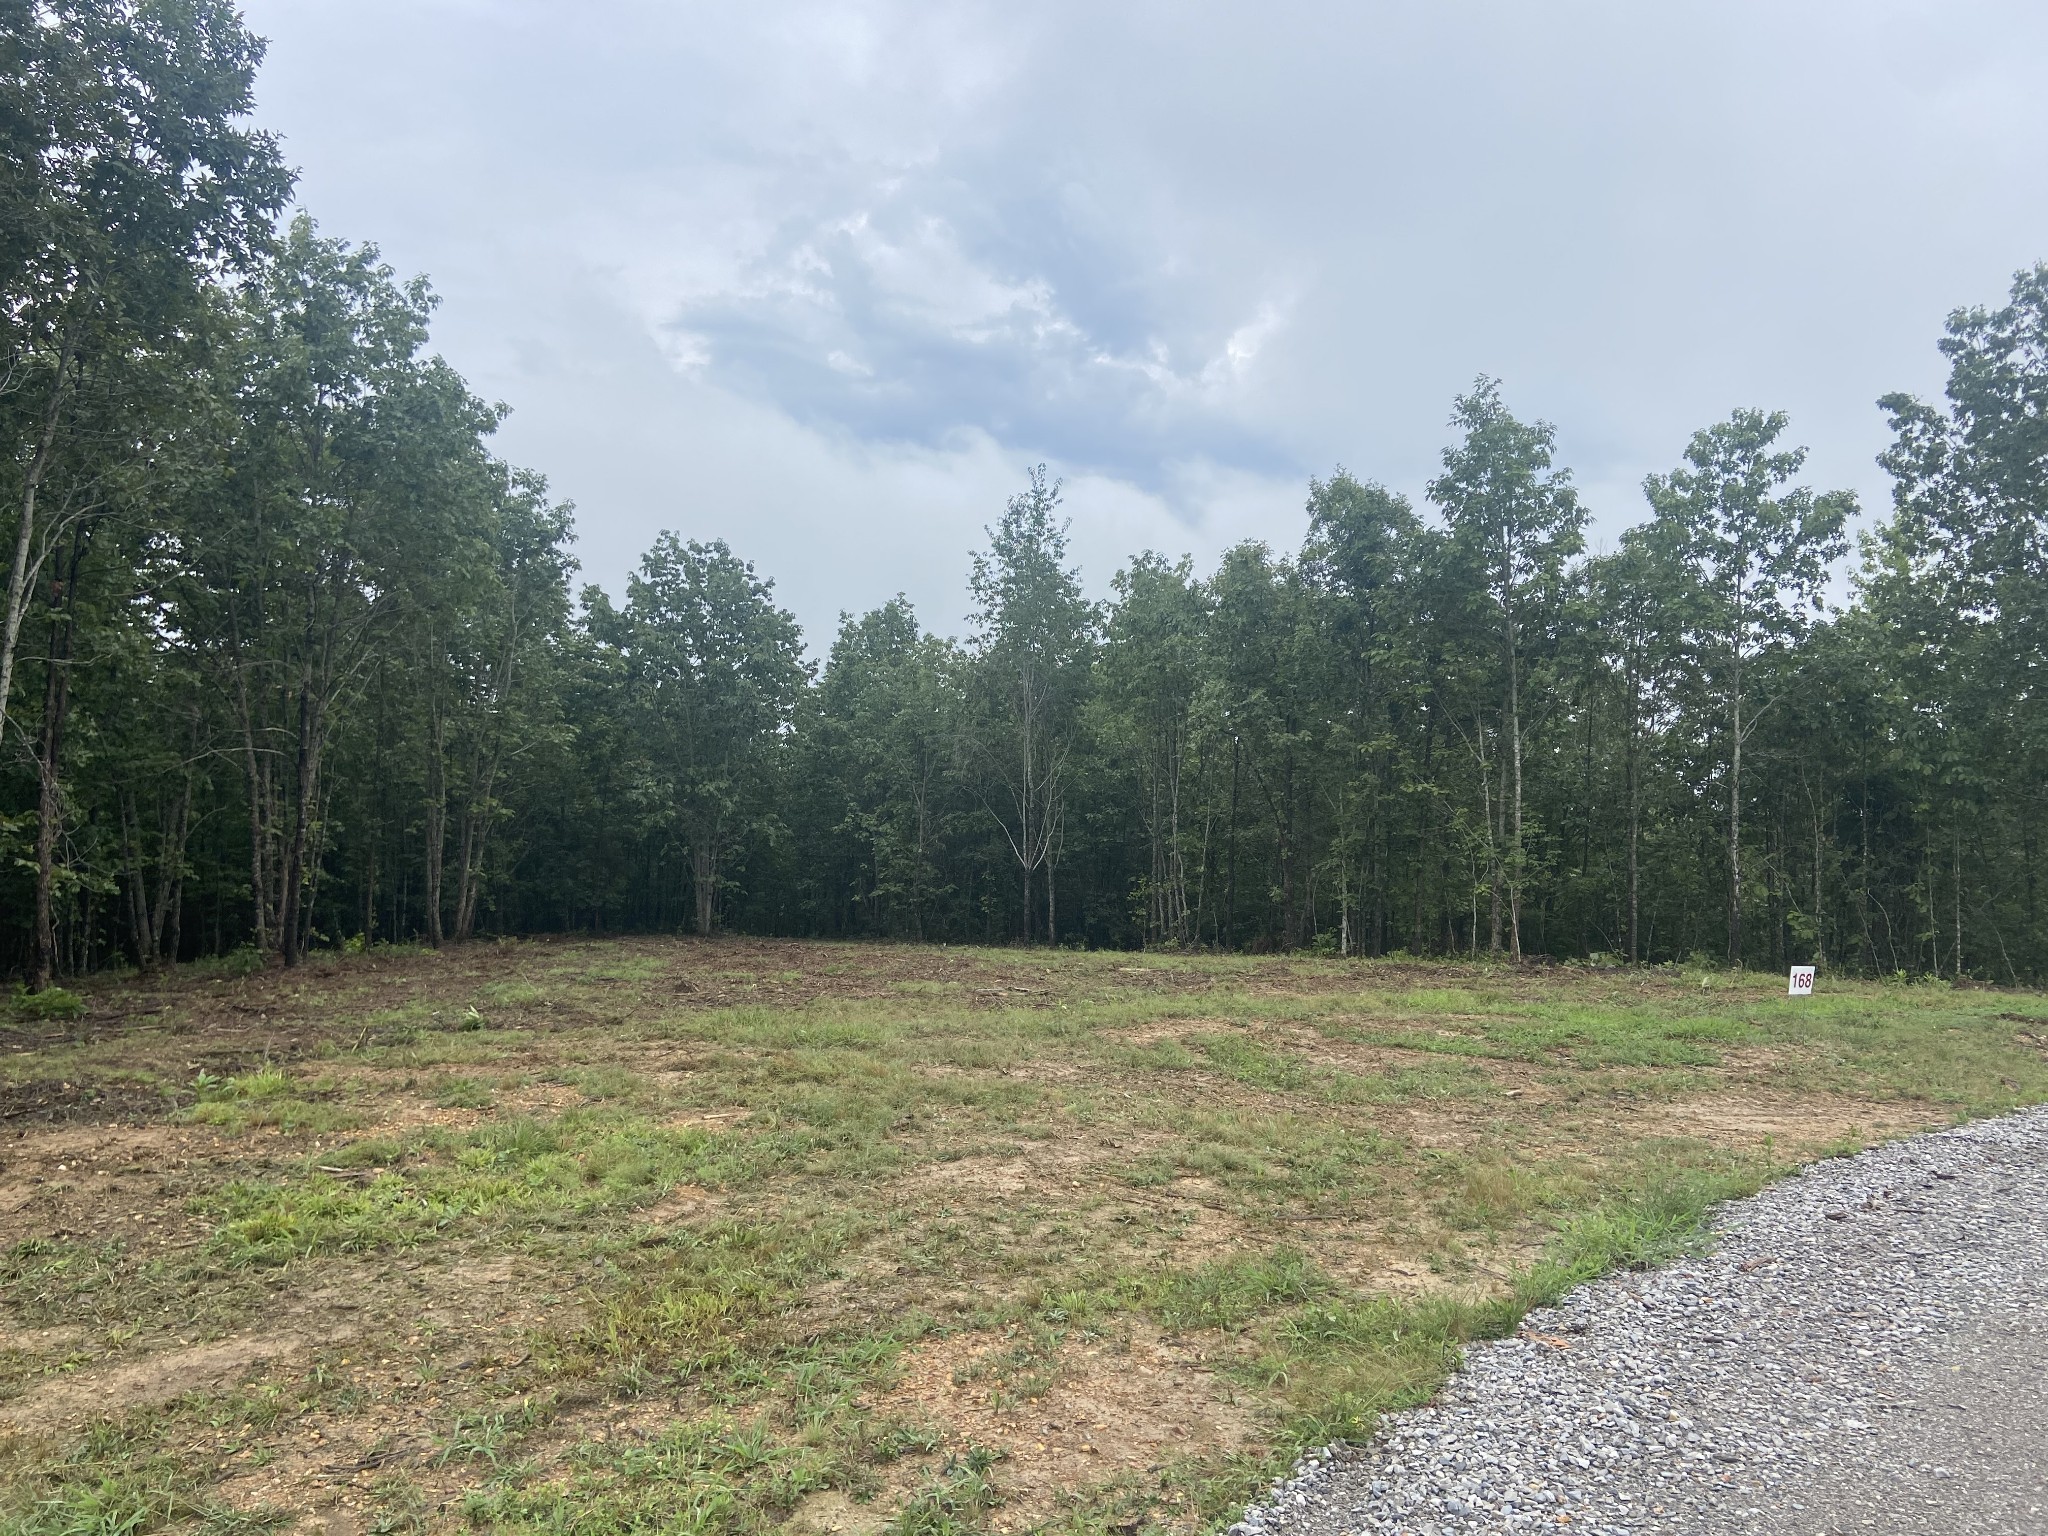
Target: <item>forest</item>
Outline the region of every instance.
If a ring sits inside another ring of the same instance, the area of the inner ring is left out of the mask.
[[[429,345],[432,291],[298,213],[280,143],[250,119],[260,46],[225,0],[0,2],[0,282],[5,284],[0,537],[0,967],[31,990],[107,967],[297,964],[318,950],[568,931],[670,931],[1072,946],[1711,963],[2025,983],[2048,975],[2038,871],[2048,819],[2048,265],[2018,273],[2004,302],[1947,317],[1945,399],[1887,395],[1889,508],[1810,484],[1787,417],[1747,407],[1701,429],[1646,483],[1638,521],[1601,553],[1551,425],[1518,416],[1488,377],[1451,402],[1440,470],[1419,503],[1341,467],[1308,482],[1302,547],[1242,543],[1205,572],[1167,553],[1135,553],[1096,602],[1069,556],[1059,480],[1026,468],[973,558],[968,631],[935,634],[900,597],[809,642],[745,552],[678,528],[651,547],[617,596],[578,581],[570,506],[492,450],[499,417]]]

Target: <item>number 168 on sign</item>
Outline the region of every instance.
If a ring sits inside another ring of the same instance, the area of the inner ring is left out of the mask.
[[[1795,966],[1790,969],[1789,975],[1788,996],[1811,996],[1814,989],[1816,968],[1812,966]]]

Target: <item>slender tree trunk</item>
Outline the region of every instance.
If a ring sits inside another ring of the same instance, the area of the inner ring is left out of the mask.
[[[162,950],[168,962],[175,966],[180,961],[182,954],[183,867],[181,859],[178,869],[171,882],[163,926]]]
[[[445,752],[445,720],[437,677],[430,696],[424,842],[427,934],[429,944],[438,949],[444,941],[443,913],[446,830],[445,826],[447,794]],[[437,656],[429,664],[437,667]]]
[[[70,633],[68,612],[62,622],[53,620],[51,656],[46,684],[43,725],[38,760],[38,799],[34,905],[35,948],[33,990],[42,991],[51,985],[59,963],[53,896],[55,854],[63,811],[59,772],[68,704]]]
[[[1145,776],[1144,788],[1149,807],[1146,819],[1149,847],[1149,869],[1147,884],[1146,938],[1148,942],[1164,942],[1167,901],[1165,890],[1166,872],[1164,841],[1164,821],[1162,812],[1163,750],[1156,736],[1150,769]]]
[[[1411,947],[1417,955],[1425,953],[1428,942],[1425,927],[1427,890],[1426,871],[1430,868],[1433,849],[1432,835],[1436,824],[1436,803],[1432,791],[1434,787],[1433,760],[1434,715],[1432,711],[1423,714],[1423,735],[1421,757],[1421,780],[1424,790],[1417,834],[1411,938]]]
[[[1962,981],[1964,974],[1962,878],[1961,871],[1961,832],[1960,815],[1952,816],[1952,892],[1953,930],[1952,969],[1956,981]]]
[[[1282,884],[1283,944],[1288,951],[1299,948],[1304,941],[1304,924],[1297,884],[1297,867],[1299,860],[1296,835],[1298,830],[1297,813],[1296,779],[1291,749],[1282,766],[1282,811],[1280,829],[1280,845]]]
[[[141,865],[141,846],[136,831],[138,815],[132,790],[124,787],[118,796],[126,915],[130,932],[131,947],[138,967],[145,973],[154,970],[157,960],[157,946],[150,919],[150,902]]]
[[[925,897],[926,873],[930,835],[929,824],[929,764],[920,764],[926,770],[920,777],[913,792],[914,823],[916,828],[915,861],[912,872],[911,895],[912,938],[918,942],[924,942],[922,919]]]
[[[363,943],[366,948],[375,942],[376,920],[377,866],[378,839],[374,830],[366,851],[363,893],[363,924],[362,929]]]
[[[1858,916],[1865,947],[1867,969],[1876,970],[1875,940],[1870,917],[1870,790],[1868,766],[1868,737],[1862,741],[1862,759],[1859,765],[1861,782],[1859,808],[1859,873],[1857,899]]]
[[[299,690],[290,836],[285,853],[278,926],[282,943],[282,958],[287,967],[295,967],[304,958],[308,861],[318,796],[320,709],[315,700],[311,676],[302,676]]]
[[[1640,963],[1639,928],[1640,743],[1641,731],[1638,685],[1631,677],[1627,682],[1629,697],[1625,766],[1627,806],[1627,934],[1628,960],[1631,965]]]
[[[1487,841],[1487,869],[1489,885],[1489,929],[1488,954],[1496,959],[1502,952],[1504,865],[1502,846],[1505,839],[1505,764],[1502,768],[1501,794],[1495,794],[1491,768],[1485,761],[1486,730],[1482,720],[1478,727],[1481,756],[1481,781]],[[1476,948],[1476,921],[1474,940]]]
[[[454,936],[459,943],[472,939],[480,904],[480,895],[485,853],[490,832],[489,789],[485,788],[482,809],[475,808],[465,811],[461,834],[458,867],[458,889]]]
[[[34,989],[39,991],[49,987],[59,960],[54,914],[54,870],[56,846],[63,816],[60,774],[64,730],[68,717],[70,668],[75,624],[75,607],[79,572],[85,552],[86,532],[81,526],[73,531],[60,606],[52,615],[41,746],[38,756],[38,811],[36,848]]]
[[[248,810],[253,938],[259,952],[271,949],[274,927],[270,920],[269,829],[275,818],[267,813],[271,799],[267,758],[258,750],[257,727],[247,681],[247,668],[241,657],[238,634],[234,663],[238,721],[241,729]]]
[[[1812,812],[1813,862],[1812,897],[1814,917],[1814,962],[1817,968],[1826,966],[1825,920],[1823,902],[1823,845],[1822,824],[1818,805],[1809,803]]]
[[[1237,737],[1233,736],[1232,773],[1229,806],[1228,861],[1225,896],[1225,935],[1224,948],[1235,949],[1235,900],[1238,857],[1238,821],[1241,751],[1241,745]]]
[[[322,781],[320,770],[324,754],[323,744],[316,738],[314,749],[314,786],[316,809],[307,845],[300,903],[299,946],[302,956],[311,941],[319,884],[327,850],[332,788]]]
[[[78,339],[78,321],[68,322],[60,344],[57,365],[37,442],[24,475],[14,549],[9,572],[4,628],[0,628],[0,741],[4,739],[19,633],[26,614],[29,591],[34,579],[30,563],[40,489],[52,459],[64,406],[69,392]]]
[[[1512,769],[1512,821],[1508,850],[1509,869],[1508,888],[1511,958],[1518,962],[1522,957],[1521,920],[1521,898],[1523,875],[1523,780],[1522,743],[1519,714],[1519,671],[1513,619],[1511,612],[1508,621],[1509,643],[1509,714]]]
[[[1180,722],[1175,722],[1169,735],[1168,823],[1168,872],[1169,891],[1168,934],[1178,948],[1188,943],[1188,899],[1186,866],[1179,829],[1183,748]]]
[[[1921,884],[1924,894],[1924,908],[1927,920],[1926,938],[1929,946],[1931,971],[1934,978],[1940,980],[1942,972],[1939,948],[1941,933],[1939,914],[1938,859],[1933,844],[1935,829],[1930,828],[1923,836],[1922,857],[1923,863]]]
[[[149,971],[166,959],[174,964],[178,958],[175,942],[166,950],[166,931],[182,899],[184,849],[188,833],[193,774],[188,766],[184,773],[180,796],[160,822],[155,896],[144,904],[141,914],[143,922],[137,949],[147,957],[139,962]],[[136,890],[138,897],[143,893],[138,847]]]
[[[1741,663],[1738,649],[1735,666],[1735,682],[1732,701],[1732,731],[1728,821],[1728,963],[1740,970],[1743,956],[1741,836],[1741,762],[1743,738]]]
[[[159,954],[163,954],[163,943],[167,923],[182,901],[185,847],[189,836],[193,773],[189,765],[184,771],[180,796],[161,844],[157,904],[151,915],[151,929]],[[175,964],[177,955],[174,947],[166,957]]]
[[[1632,802],[1627,837],[1628,856],[1627,871],[1627,929],[1628,957],[1631,965],[1640,963],[1639,920],[1640,885],[1639,880],[1639,821],[1636,809]]]
[[[711,837],[697,839],[691,852],[693,890],[696,932],[701,937],[709,937],[712,931],[715,908],[718,862],[715,845]]]

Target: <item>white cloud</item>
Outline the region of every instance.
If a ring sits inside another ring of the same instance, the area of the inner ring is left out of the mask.
[[[1845,26],[1839,6],[1749,0],[1257,7],[849,0],[741,7],[602,0],[571,13],[541,0],[252,0],[252,22],[274,39],[260,106],[305,170],[304,196],[332,233],[376,238],[402,270],[427,269],[445,296],[435,339],[485,394],[516,406],[505,444],[579,500],[589,569],[613,580],[660,525],[726,535],[778,577],[810,626],[905,587],[943,628],[959,621],[966,551],[1033,461],[1068,476],[1077,542],[1094,582],[1142,543],[1206,556],[1246,533],[1286,546],[1298,535],[1303,479],[1338,462],[1417,495],[1435,466],[1451,396],[1481,370],[1502,377],[1516,409],[1551,418],[1605,529],[1639,515],[1641,474],[1670,464],[1692,429],[1742,403],[1788,407],[1817,479],[1880,501],[1878,392],[1940,387],[1934,336],[1950,307],[1998,299],[2012,270],[2048,254],[2048,13],[2014,0],[1880,1]]]

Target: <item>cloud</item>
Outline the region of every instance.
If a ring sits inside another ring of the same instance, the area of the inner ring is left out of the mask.
[[[692,373],[785,410],[801,423],[874,441],[932,446],[972,429],[1004,441],[1049,444],[1074,468],[1108,469],[1150,488],[1166,483],[1170,462],[1200,450],[1278,466],[1285,456],[1238,421],[1232,410],[1264,344],[1284,323],[1279,302],[1258,300],[1250,317],[1219,338],[1175,334],[1164,323],[1137,333],[1125,315],[1121,335],[1101,335],[1070,309],[1030,247],[1006,236],[1007,222],[984,217],[971,235],[941,211],[929,190],[903,181],[867,206],[785,231],[721,288],[688,296],[653,327],[675,338],[669,349]],[[1095,265],[1113,271],[1114,254],[1102,252]]]
[[[485,393],[515,406],[503,445],[578,500],[588,569],[614,583],[658,527],[726,537],[770,571],[813,631],[902,587],[944,628],[957,625],[967,551],[1033,462],[1063,475],[1092,583],[1140,542],[1208,555],[1239,534],[1293,541],[1305,478],[1340,462],[1419,497],[1443,445],[1450,397],[1481,371],[1501,377],[1515,409],[1551,420],[1605,531],[1640,516],[1640,477],[1670,464],[1693,429],[1741,404],[1788,407],[1817,483],[1850,485],[1881,506],[1879,392],[1941,387],[1934,339],[1949,308],[1998,299],[2014,269],[2048,255],[2048,14],[2014,0],[1877,0],[1846,26],[1839,6],[1757,0],[1252,6],[1136,0],[1125,6],[864,0],[736,7],[651,0],[252,0],[252,22],[274,40],[259,99],[304,171],[303,196],[332,233],[377,239],[401,269],[430,271],[445,298],[435,340]]]

